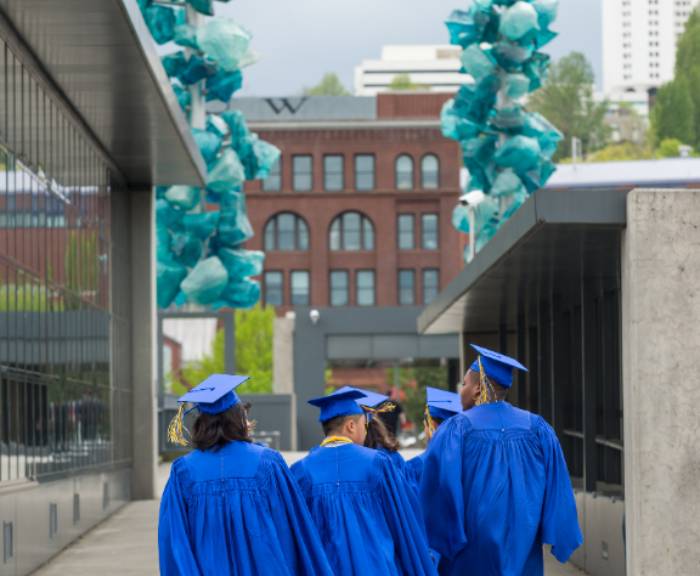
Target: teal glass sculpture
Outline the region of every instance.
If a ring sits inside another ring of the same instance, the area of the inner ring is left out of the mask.
[[[246,30],[236,24],[232,19],[216,18],[210,20],[197,30],[197,42],[201,50],[205,52],[209,58],[215,61],[221,69],[230,72],[237,71],[252,58],[249,52],[251,36]]]
[[[207,115],[205,128],[192,128],[192,136],[207,166],[206,190],[184,185],[156,187],[156,215],[157,301],[160,309],[190,303],[213,308],[225,307],[246,308],[254,306],[260,298],[260,284],[251,278],[262,274],[264,259],[263,252],[243,250],[243,245],[253,237],[253,230],[247,214],[243,184],[245,180],[266,178],[279,156],[279,150],[249,130],[242,113],[226,112],[222,115]],[[163,44],[173,41],[183,49],[163,56],[162,62],[180,106],[187,114],[192,106],[192,92],[199,90],[207,101],[217,100],[227,103],[243,83],[242,68],[256,59],[250,50],[250,34],[231,20],[213,18],[196,27],[186,21],[186,10],[179,6],[167,7],[149,0],[137,0],[145,21],[156,42]],[[213,16],[214,0],[187,0],[190,6],[202,14]]]
[[[546,78],[549,66],[550,57],[538,50],[557,37],[550,27],[557,17],[558,0],[474,0],[468,10],[455,10],[446,21],[451,43],[463,49],[461,60],[463,70],[472,77],[444,106],[441,115],[441,125],[444,136],[458,141],[469,177],[465,192],[480,190],[484,195],[483,201],[475,207],[457,206],[452,215],[453,226],[462,233],[474,233],[477,251],[487,243],[527,199],[529,195],[545,185],[555,168],[552,158],[562,137],[561,133],[542,116],[527,110],[526,97],[541,87]],[[474,230],[470,230],[469,213],[473,210]]]

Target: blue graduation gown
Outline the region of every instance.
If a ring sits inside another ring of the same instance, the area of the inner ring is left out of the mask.
[[[340,446],[319,448],[291,467],[306,498],[311,514],[317,526],[327,555],[336,576],[351,576],[370,574],[389,576],[436,575],[431,558],[415,497],[411,499],[403,480],[388,456],[381,452],[353,444],[345,444]]]
[[[158,538],[161,576],[205,576],[214,574],[218,576],[299,575],[333,575],[323,551],[319,537],[299,489],[281,455],[265,447],[245,442],[233,442],[215,451],[195,451],[175,461],[161,501]]]
[[[426,452],[422,452],[422,453],[407,461],[406,464],[406,476],[410,485],[412,486],[417,493],[419,492],[423,471]]]
[[[422,509],[440,511],[425,517],[430,545],[442,555],[439,573],[447,575],[478,574],[482,576],[534,576],[543,574],[542,543],[552,544],[552,554],[563,563],[582,542],[573,492],[561,448],[553,430],[541,417],[516,408],[504,401],[477,407],[451,418],[440,426],[427,451],[421,486]]]

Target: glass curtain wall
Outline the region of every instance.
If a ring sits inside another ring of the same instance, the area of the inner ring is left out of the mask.
[[[48,82],[23,63],[20,56],[0,39],[0,483],[26,479],[44,480],[60,474],[131,461],[130,414],[131,399],[128,350],[130,305],[128,299],[128,254],[123,242],[112,234],[128,234],[127,206],[112,202],[112,191],[118,187],[108,165],[86,132],[56,97]],[[112,218],[113,205],[119,213]]]

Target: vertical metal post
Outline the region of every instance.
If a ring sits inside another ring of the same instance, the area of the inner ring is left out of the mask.
[[[229,374],[235,373],[236,366],[235,357],[235,312],[233,311],[223,314],[224,329],[224,338],[225,342],[224,347],[224,360],[225,372]]]
[[[468,208],[469,230],[469,241],[468,262],[470,262],[474,259],[476,250],[475,247],[475,240],[476,236],[475,231],[475,207],[469,204]]]
[[[193,128],[204,129],[206,124],[206,110],[204,97],[202,89],[204,84],[201,81],[190,86],[189,90],[191,99],[190,114],[190,123]],[[203,17],[194,9],[189,4],[186,8],[187,18],[187,23],[192,26],[197,27],[203,23]],[[194,53],[190,48],[186,52],[189,58]]]

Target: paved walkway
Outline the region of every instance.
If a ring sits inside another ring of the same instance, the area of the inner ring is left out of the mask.
[[[132,502],[106,521],[92,530],[76,543],[65,550],[47,565],[35,573],[34,576],[150,576],[158,574],[157,545],[157,531],[158,501]],[[583,576],[582,572],[570,566],[559,565],[547,552],[545,575],[550,576]],[[168,472],[168,467],[161,467],[161,485],[163,485]]]

